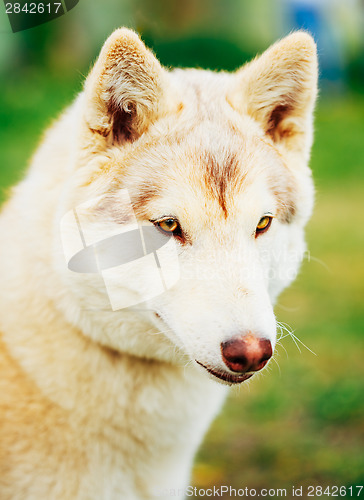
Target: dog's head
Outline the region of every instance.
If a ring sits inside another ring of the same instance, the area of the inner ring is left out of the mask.
[[[106,42],[86,82],[85,89],[77,104],[81,118],[78,142],[77,168],[70,182],[65,206],[69,211],[86,201],[84,221],[95,242],[136,225],[148,228],[148,233],[172,243],[169,256],[174,252],[178,259],[168,258],[164,279],[179,274],[163,292],[148,298],[149,313],[126,309],[110,315],[104,311],[89,313],[83,321],[83,329],[99,341],[114,348],[145,356],[168,358],[171,354],[170,341],[186,356],[206,369],[212,375],[228,383],[241,382],[263,367],[271,356],[275,345],[276,327],[272,304],[279,293],[295,276],[304,251],[303,229],[312,210],[313,190],[310,172],[307,165],[312,139],[312,117],[317,85],[317,64],[315,44],[309,35],[301,32],[295,33],[276,43],[261,56],[232,74],[195,70],[166,71],[133,31],[123,29],[115,31]],[[136,304],[141,290],[152,286],[156,278],[155,259],[127,274],[113,266],[107,270],[107,278],[117,299],[133,296]],[[86,296],[98,310],[105,294],[105,282],[87,275],[82,277],[70,271],[68,277],[84,305]],[[146,323],[143,331],[134,320],[137,313]],[[155,335],[146,332],[151,321],[160,333]],[[161,338],[168,339],[163,350]]]

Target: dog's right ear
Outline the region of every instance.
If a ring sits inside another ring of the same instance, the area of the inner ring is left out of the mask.
[[[150,50],[148,50],[138,36],[133,31],[123,28],[115,31],[106,41],[96,62],[85,83],[85,108],[84,115],[87,127],[91,132],[108,139],[109,142],[133,140],[140,136],[148,127],[163,111],[166,99],[167,81],[167,74]]]
[[[317,91],[317,78],[318,74],[316,46],[314,41],[310,35],[304,32],[296,32],[277,42],[257,58],[238,71],[236,75],[237,80],[235,89],[230,98],[231,103],[235,109],[247,113],[260,124],[264,131],[275,143],[279,144],[292,151],[302,153],[308,158],[309,151],[312,143],[312,117]]]

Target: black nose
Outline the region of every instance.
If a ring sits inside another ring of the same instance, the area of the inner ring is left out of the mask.
[[[272,355],[272,347],[271,342],[267,339],[261,339],[250,333],[249,334],[233,338],[225,342],[221,343],[221,349],[223,361],[230,370],[234,372],[239,372],[258,371],[264,367]]]

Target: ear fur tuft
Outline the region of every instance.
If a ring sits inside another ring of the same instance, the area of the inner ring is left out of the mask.
[[[115,31],[106,41],[95,64],[86,81],[85,88],[86,105],[85,114],[86,122],[90,130],[106,137],[112,134],[113,140],[132,140],[139,136],[157,116],[161,109],[166,81],[166,73],[151,51],[147,49],[135,32],[123,28]]]
[[[277,42],[261,55],[238,71],[236,75],[238,82],[233,92],[230,100],[234,108],[246,113],[256,120],[262,126],[265,133],[278,143],[283,143],[287,148],[308,153],[311,146],[312,136],[309,132],[312,128],[312,115],[317,93],[317,81],[318,75],[316,46],[314,41],[310,35],[304,32],[296,32]]]

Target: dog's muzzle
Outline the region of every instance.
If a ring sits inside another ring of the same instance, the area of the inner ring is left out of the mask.
[[[257,337],[249,332],[247,335],[238,336],[221,343],[221,351],[222,359],[228,370],[228,371],[213,368],[196,360],[197,363],[204,368],[211,374],[220,379],[230,384],[235,384],[243,382],[251,377],[256,372],[262,369],[267,363],[271,357],[273,352],[271,342],[267,339]]]

